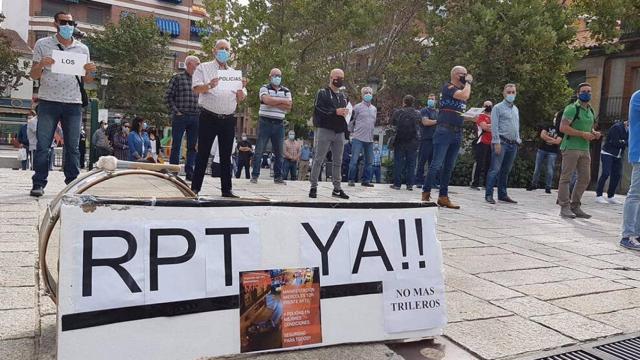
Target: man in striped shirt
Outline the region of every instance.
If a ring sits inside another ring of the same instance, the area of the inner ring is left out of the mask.
[[[285,116],[292,108],[292,97],[289,89],[281,85],[282,77],[282,73],[279,69],[275,68],[270,71],[269,77],[270,83],[262,86],[259,92],[260,103],[259,116],[259,123],[256,149],[255,154],[261,154],[266,147],[267,141],[271,141],[273,152],[275,157],[274,168],[274,182],[277,184],[285,184],[282,174],[284,127],[283,123]],[[251,183],[257,183],[260,172],[260,163],[254,160]]]

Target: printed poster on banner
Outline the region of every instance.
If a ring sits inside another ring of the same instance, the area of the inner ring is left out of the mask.
[[[322,343],[322,333],[320,313],[320,283],[318,267],[311,268],[276,269],[240,272],[240,326],[241,348],[242,353],[274,349],[280,349]]]

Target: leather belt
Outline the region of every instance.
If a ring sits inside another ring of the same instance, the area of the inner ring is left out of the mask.
[[[463,128],[462,126],[453,125],[448,123],[442,123],[438,122],[437,126],[441,126],[450,130],[457,133],[457,132],[461,132]]]
[[[508,139],[505,137],[501,135],[499,137],[501,141],[502,142],[513,145],[516,144],[517,144],[517,142],[516,140],[512,140]]]

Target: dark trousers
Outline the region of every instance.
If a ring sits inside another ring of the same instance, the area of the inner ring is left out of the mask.
[[[431,163],[433,156],[433,144],[432,139],[423,139],[420,144],[417,167],[415,177],[416,183],[422,184],[424,182],[425,172],[425,165],[429,165]]]
[[[608,197],[610,198],[614,196],[617,187],[620,181],[622,173],[622,159],[612,156],[604,154],[601,154],[601,162],[602,170],[597,184],[596,193],[597,196],[602,196],[605,184],[608,178],[609,180],[609,184],[607,192]]]
[[[181,156],[181,146],[184,132],[186,132],[187,138],[187,156],[185,164],[185,172],[188,178],[193,174],[193,168],[196,155],[196,144],[198,133],[198,115],[194,114],[186,115],[188,114],[178,115],[174,114],[172,118],[172,143],[170,157],[170,164],[179,164]],[[209,153],[208,149],[204,149],[205,152]]]
[[[240,178],[242,170],[243,168],[244,170],[246,179],[250,179],[250,158],[240,157],[238,158],[238,162],[237,169],[235,175],[236,178]]]
[[[491,144],[478,143],[474,145],[474,154],[476,165],[473,174],[471,186],[478,187],[482,185],[486,185],[487,178],[488,168],[491,162]],[[482,179],[482,182],[479,181]]]
[[[226,192],[231,191],[232,187],[231,178],[231,155],[236,121],[234,115],[220,115],[204,110],[200,114],[199,118],[198,141],[198,148],[205,150],[211,148],[216,137],[218,137],[218,141],[220,154],[221,178],[221,188],[222,192]],[[191,189],[195,192],[200,192],[209,157],[209,151],[198,151],[196,159],[196,164],[191,186]]]
[[[397,188],[401,186],[403,177],[404,177],[407,188],[411,188],[415,182],[415,166],[418,148],[417,142],[410,142],[406,144],[396,145],[394,152],[394,184]]]

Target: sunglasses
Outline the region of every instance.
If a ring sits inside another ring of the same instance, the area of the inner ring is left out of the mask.
[[[60,25],[67,25],[76,26],[76,25],[75,21],[71,20],[60,20],[58,21]]]

